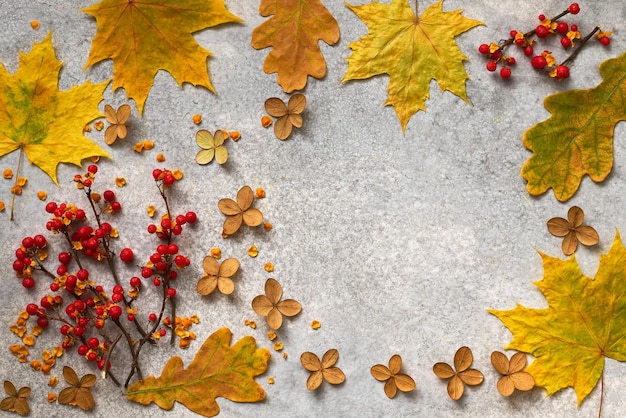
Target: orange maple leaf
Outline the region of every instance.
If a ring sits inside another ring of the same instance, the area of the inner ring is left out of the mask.
[[[225,8],[224,0],[170,0],[166,2],[162,0],[104,0],[99,3],[81,10],[95,17],[97,24],[97,32],[93,40],[89,58],[85,68],[109,58],[114,60],[113,81],[113,90],[123,87],[126,91],[127,97],[135,100],[141,114],[156,73],[160,70],[167,70],[181,86],[184,82],[203,87],[215,92],[208,75],[206,61],[211,52],[199,46],[191,34],[200,30],[225,23],[243,21]]]
[[[274,16],[253,30],[251,45],[256,49],[273,48],[265,60],[263,69],[267,74],[278,73],[277,81],[286,93],[305,88],[309,75],[319,79],[324,77],[326,73],[326,64],[318,44],[320,39],[330,45],[337,43],[340,36],[340,31],[336,20],[319,0],[262,0],[259,11],[262,16]]]
[[[178,356],[172,357],[166,364],[159,378],[151,376],[130,386],[126,394],[129,400],[145,405],[153,402],[163,409],[169,410],[173,408],[175,402],[180,402],[192,411],[207,417],[217,415],[220,410],[215,398],[222,397],[238,402],[257,402],[265,399],[265,393],[261,386],[255,382],[254,377],[265,373],[270,354],[266,348],[257,349],[255,339],[250,336],[243,337],[230,348],[232,333],[228,328],[222,328],[207,338],[188,367],[184,369],[182,359]]]

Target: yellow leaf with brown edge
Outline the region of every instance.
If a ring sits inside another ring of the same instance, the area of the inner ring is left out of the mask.
[[[286,93],[304,89],[309,75],[319,79],[323,78],[326,74],[326,64],[318,43],[322,40],[329,45],[333,45],[339,41],[340,31],[337,22],[320,0],[262,0],[259,9],[261,16],[274,16],[254,29],[252,36],[251,45],[256,49],[273,48],[264,62],[263,70],[268,74],[278,73],[277,81]]]
[[[35,44],[29,53],[20,52],[20,61],[16,73],[12,75],[0,63],[0,157],[18,149],[23,151],[31,163],[37,165],[57,184],[57,166],[61,163],[69,163],[80,166],[83,159],[95,156],[111,157],[103,149],[83,135],[84,126],[102,115],[98,109],[98,104],[103,98],[103,92],[109,81],[97,84],[88,81],[63,92],[58,89],[58,78],[62,63],[57,60],[52,43],[52,35],[50,31],[43,41]]]
[[[500,319],[513,335],[513,339],[505,348],[532,354],[536,359],[524,370],[533,376],[537,385],[546,389],[548,396],[570,386],[576,391],[578,406],[589,395],[603,374],[605,357],[620,361],[626,361],[626,257],[626,251],[618,232],[609,253],[601,256],[598,271],[593,279],[582,274],[574,255],[564,261],[541,253],[544,267],[544,278],[535,284],[547,299],[548,307],[540,309],[527,308],[518,304],[513,310],[488,310]]]
[[[227,328],[222,328],[207,338],[188,367],[185,370],[181,357],[173,356],[166,364],[159,378],[150,376],[143,381],[137,382],[129,387],[126,395],[129,400],[145,405],[153,402],[163,409],[171,410],[175,402],[179,402],[195,413],[208,417],[219,415],[220,408],[216,401],[216,397],[223,397],[236,402],[257,402],[265,399],[265,391],[253,378],[266,372],[270,352],[264,348],[257,349],[255,339],[247,335],[230,347],[232,332]]]
[[[469,104],[464,82],[469,78],[462,62],[468,59],[459,49],[454,38],[464,32],[484,23],[463,17],[462,10],[443,12],[442,0],[430,6],[418,18],[406,0],[392,0],[391,4],[385,4],[374,1],[368,4],[357,6],[346,4],[368,27],[369,33],[358,41],[351,43],[352,55],[347,58],[348,70],[341,82],[368,78],[383,74],[389,74],[388,98],[384,106],[393,106],[402,126],[403,134],[410,118],[419,110],[426,111],[425,101],[430,97],[430,81],[436,79],[442,92],[448,90]]]
[[[523,166],[521,172],[524,179],[528,182],[527,191],[533,195],[541,195],[551,188],[556,198],[562,202],[571,198],[578,189],[583,177],[587,175],[595,182],[602,182],[610,174],[613,163],[613,139],[615,124],[626,119],[626,106],[623,99],[626,94],[626,52],[620,56],[603,62],[599,68],[603,81],[597,86],[591,89],[566,91],[548,96],[544,102],[544,106],[551,114],[550,118],[535,125],[525,132],[523,138],[524,144],[533,154]]]
[[[202,86],[214,92],[207,70],[207,62],[210,52],[198,45],[191,33],[226,23],[243,21],[225,7],[224,0],[163,0],[105,0],[81,10],[97,19],[97,30],[85,69],[105,59],[113,59],[113,90],[123,87],[126,91],[127,97],[134,99],[141,115],[156,73],[160,70],[165,70],[171,74],[180,86],[184,83],[190,83],[196,86]]]

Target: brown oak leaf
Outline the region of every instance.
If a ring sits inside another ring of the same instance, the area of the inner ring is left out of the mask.
[[[316,390],[321,384],[325,380],[331,384],[335,385],[343,383],[345,380],[345,375],[341,369],[335,366],[335,364],[340,356],[336,349],[329,349],[323,356],[321,362],[318,356],[310,352],[304,352],[300,358],[302,366],[311,373],[307,380],[307,390]]]

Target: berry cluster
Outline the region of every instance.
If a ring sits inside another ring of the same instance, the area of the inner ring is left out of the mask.
[[[78,354],[107,373],[115,383],[120,384],[110,369],[113,360],[111,356],[120,340],[126,340],[132,359],[125,385],[128,385],[134,374],[143,379],[138,359],[140,352],[145,343],[155,344],[158,337],[166,336],[167,330],[165,312],[168,301],[174,318],[176,289],[172,285],[180,270],[190,266],[189,258],[181,254],[174,238],[183,232],[183,228],[196,222],[198,216],[192,211],[172,217],[165,191],[183,177],[179,170],[154,170],[153,177],[166,208],[160,226],[150,225],[147,230],[157,235],[160,242],[144,267],[137,266],[140,274],[130,277],[127,287],[123,286],[116,268],[116,256],[112,249],[118,230],[103,220],[103,216],[115,216],[122,208],[113,191],[107,190],[100,195],[93,190],[98,167],[91,164],[85,174],[77,174],[74,178],[78,188],[84,191],[88,201],[91,215],[74,204],[48,202],[44,210],[51,216],[46,225],[47,230],[60,237],[66,248],[58,253],[56,261],[47,255],[51,243],[43,234],[25,237],[15,252],[13,269],[25,288],[30,289],[36,285],[35,274],[49,281],[49,292],[36,303],[28,303],[24,315],[36,318],[37,327],[46,329],[54,321],[60,322],[61,347],[65,352],[76,348]],[[147,314],[148,329],[144,329],[137,317],[139,310],[135,305],[142,283],[140,276],[151,280],[154,285],[163,289],[158,311]],[[119,251],[119,259],[126,264],[135,261],[134,250],[127,247]],[[109,274],[103,274],[102,263]],[[128,329],[129,325],[134,326],[135,331]]]
[[[609,45],[611,32],[602,32],[598,26],[581,40],[581,35],[576,24],[571,24],[558,20],[569,14],[576,15],[581,11],[578,3],[572,3],[567,9],[549,20],[543,13],[538,16],[540,23],[533,29],[526,33],[511,29],[509,39],[503,40],[498,43],[480,44],[478,51],[489,59],[486,65],[488,71],[495,72],[501,63],[500,76],[504,79],[508,79],[512,73],[511,68],[516,62],[515,58],[504,54],[507,47],[514,44],[522,50],[525,56],[529,57],[532,67],[539,70],[547,68],[549,76],[557,80],[561,80],[569,77],[570,73],[569,64],[593,35],[604,47]],[[535,37],[541,40],[551,36],[559,36],[562,47],[568,49],[575,48],[574,52],[564,61],[558,65],[550,50],[544,50],[538,54],[535,53],[536,42]]]

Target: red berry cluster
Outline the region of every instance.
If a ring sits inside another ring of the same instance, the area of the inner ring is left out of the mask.
[[[76,346],[78,354],[107,372],[115,382],[119,383],[110,370],[113,350],[122,345],[116,343],[122,338],[126,339],[132,362],[125,384],[135,375],[143,379],[138,358],[144,344],[166,334],[165,314],[166,302],[170,301],[173,318],[175,316],[173,299],[177,294],[170,282],[178,277],[178,270],[190,266],[189,258],[181,254],[173,239],[182,233],[184,226],[197,222],[197,215],[190,211],[172,218],[165,191],[183,176],[177,171],[156,169],[152,174],[167,209],[159,227],[151,224],[160,241],[145,267],[138,267],[140,274],[131,277],[126,288],[121,284],[112,247],[119,232],[101,217],[114,215],[122,208],[113,191],[107,190],[100,195],[93,190],[98,166],[90,165],[86,173],[73,177],[79,188],[85,192],[91,211],[89,219],[84,210],[73,204],[49,202],[44,209],[51,216],[46,225],[47,230],[61,238],[60,243],[67,247],[55,257],[48,257],[48,251],[51,244],[44,235],[26,236],[15,252],[13,269],[25,288],[31,289],[36,285],[34,274],[48,279],[50,293],[43,296],[38,303],[28,303],[25,313],[36,318],[37,325],[43,329],[55,320],[59,322],[63,349],[68,351]],[[148,329],[144,329],[137,320],[138,310],[134,305],[143,281],[139,276],[152,279],[154,285],[163,289],[159,313],[151,312],[148,316]],[[133,248],[125,247],[119,253],[119,259],[125,263],[132,263],[136,257]],[[65,302],[61,292],[71,295],[71,302]],[[132,335],[128,325],[134,325],[137,335]],[[109,274],[102,274],[102,264]],[[119,320],[125,314],[128,322]],[[109,287],[111,294],[104,290]]]
[[[581,35],[576,24],[570,24],[558,20],[568,14],[576,15],[581,11],[578,3],[572,3],[567,9],[549,20],[543,13],[538,16],[540,23],[533,29],[526,33],[515,30],[510,31],[510,38],[497,43],[481,44],[478,51],[489,59],[486,65],[488,71],[495,72],[501,63],[500,76],[507,80],[512,74],[510,67],[516,63],[515,57],[503,54],[507,47],[513,44],[522,49],[525,56],[530,57],[531,66],[536,69],[548,68],[548,74],[558,81],[569,77],[570,73],[568,64],[572,61],[587,41],[593,36],[604,46],[609,45],[611,32],[601,32],[599,26],[581,40]],[[564,61],[560,64],[556,64],[556,60],[548,50],[544,50],[539,54],[535,54],[536,41],[533,37],[543,39],[555,35],[560,36],[560,43],[565,48],[576,48],[574,52]]]

